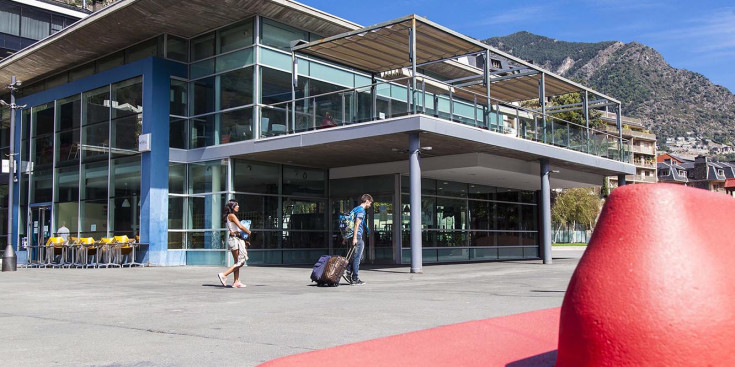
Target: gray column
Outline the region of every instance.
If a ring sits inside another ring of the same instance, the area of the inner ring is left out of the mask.
[[[402,207],[401,203],[402,199],[401,192],[401,178],[400,174],[394,174],[394,192],[393,203],[392,230],[393,242],[394,264],[402,264],[402,259]]]
[[[420,153],[420,140],[418,131],[410,134],[409,149],[410,153],[409,160],[410,199],[410,235],[411,257],[411,273],[423,273],[422,268],[422,250],[421,227],[421,173],[419,151]]]
[[[540,162],[541,190],[540,194],[541,198],[541,247],[544,264],[552,264],[551,247],[551,220],[550,197],[550,191],[549,172],[550,174],[549,161],[543,158]]]
[[[626,181],[626,175],[624,174],[619,174],[618,177],[618,187],[624,186],[627,184]]]

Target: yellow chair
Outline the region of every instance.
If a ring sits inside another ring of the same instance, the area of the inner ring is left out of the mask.
[[[82,237],[77,239],[77,242],[79,246],[78,258],[84,259],[82,262],[78,265],[87,268],[91,266],[96,267],[98,263],[98,250],[97,241],[92,237]],[[93,264],[89,260],[90,255],[94,256],[95,260]]]
[[[114,236],[114,240],[118,245],[118,261],[123,267],[127,265],[127,266],[131,267],[135,265],[142,266],[142,264],[135,261],[136,257],[136,247],[138,246],[137,235],[135,240],[130,238],[126,234],[121,236]],[[127,262],[123,262],[123,252],[130,255]]]
[[[66,243],[68,242],[61,237],[50,237],[45,244],[46,250],[46,257],[45,266],[51,266],[55,268],[64,266],[64,261],[66,253]],[[55,257],[57,248],[61,253],[59,262],[57,263],[53,262]]]
[[[117,246],[114,237],[107,238],[101,238],[98,243],[99,247],[98,250],[101,256],[98,256],[98,261],[101,257],[102,263],[98,263],[98,267],[107,267],[114,266],[121,267],[121,265],[114,262],[117,257],[116,255],[116,251]]]

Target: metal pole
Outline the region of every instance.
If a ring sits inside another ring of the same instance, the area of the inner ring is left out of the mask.
[[[623,147],[622,126],[622,120],[621,122],[622,114],[622,105],[618,104],[616,111],[616,121],[619,134],[618,135],[618,143],[619,157],[619,161],[624,162],[625,162],[624,151]]]
[[[416,53],[416,18],[412,18],[412,23],[409,36],[410,38],[410,55],[412,70],[411,81],[412,79],[412,113],[415,114],[418,112],[417,107],[417,101],[416,90],[417,86],[416,81],[417,70]]]
[[[420,140],[418,131],[410,134],[409,147],[410,154],[409,159],[410,200],[410,235],[411,257],[411,273],[423,273],[422,268],[421,206],[421,173],[419,151],[420,153]]]
[[[20,82],[16,80],[16,76],[11,76],[11,83],[7,87],[10,91],[10,103],[9,107],[11,111],[10,124],[9,159],[8,190],[8,221],[7,244],[3,256],[2,271],[17,271],[17,257],[14,251],[13,242],[14,235],[13,230],[13,216],[14,196],[15,168],[16,166],[14,148],[15,138],[15,117],[17,109],[22,108],[16,105],[15,96],[15,91]]]
[[[548,159],[542,159],[540,162],[541,190],[541,230],[542,232],[541,237],[542,241],[541,241],[543,257],[543,264],[552,264],[551,247],[551,221],[550,198],[550,185],[549,176],[550,172]]]
[[[490,50],[486,48],[485,53],[485,64],[483,70],[484,74],[483,81],[485,85],[486,89],[486,101],[487,109],[486,114],[487,126],[489,130],[491,126],[491,110],[492,112],[491,103],[490,76],[489,72],[490,62]]]
[[[291,103],[291,122],[293,125],[292,131],[296,131],[296,101],[295,103],[296,95],[296,89],[298,86],[298,62],[294,52],[292,51],[291,55],[292,57],[292,68]]]
[[[545,73],[541,73],[541,78],[539,82],[539,98],[541,107],[542,117],[542,126],[544,134],[543,135],[543,142],[547,143],[546,120],[546,114],[545,91]],[[552,138],[553,136],[553,128],[552,130]]]
[[[590,151],[590,136],[589,115],[589,98],[588,91],[585,91],[584,102],[584,114],[586,126],[586,143],[587,151],[586,151],[589,155]]]

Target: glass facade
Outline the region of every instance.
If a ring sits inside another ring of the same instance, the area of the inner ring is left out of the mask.
[[[194,263],[212,258],[212,254],[206,251],[215,250],[223,253],[226,230],[222,215],[224,204],[231,198],[237,200],[240,205],[239,217],[251,220],[257,235],[250,239],[255,250],[251,251],[249,264],[309,263],[314,256],[328,251],[328,226],[327,172],[323,170],[272,164],[235,159],[223,160],[187,164],[171,163],[169,170],[169,249],[202,250],[186,255]]]
[[[423,257],[425,262],[482,260],[518,258],[538,258],[537,200],[535,192],[431,179],[422,179],[422,193],[421,200]],[[401,191],[402,213],[401,217],[403,256],[404,262],[410,259],[410,207],[408,178],[403,176]]]
[[[126,235],[133,238],[140,232],[140,155],[137,150],[137,142],[142,126],[142,78],[138,77],[28,108],[21,115],[21,161],[33,164],[22,164],[20,181],[21,195],[20,234],[37,233],[41,228],[50,235],[54,235],[53,231],[63,225],[69,228],[72,237],[92,237],[96,239],[118,235]],[[52,207],[51,223],[46,224],[23,220],[32,217],[33,208],[46,205]]]

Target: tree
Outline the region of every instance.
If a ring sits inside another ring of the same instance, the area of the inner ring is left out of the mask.
[[[559,225],[558,229],[565,228],[573,228],[580,224],[586,229],[591,229],[593,228],[601,208],[601,201],[598,194],[594,188],[574,188],[568,189],[557,195],[551,209],[552,221]]]

